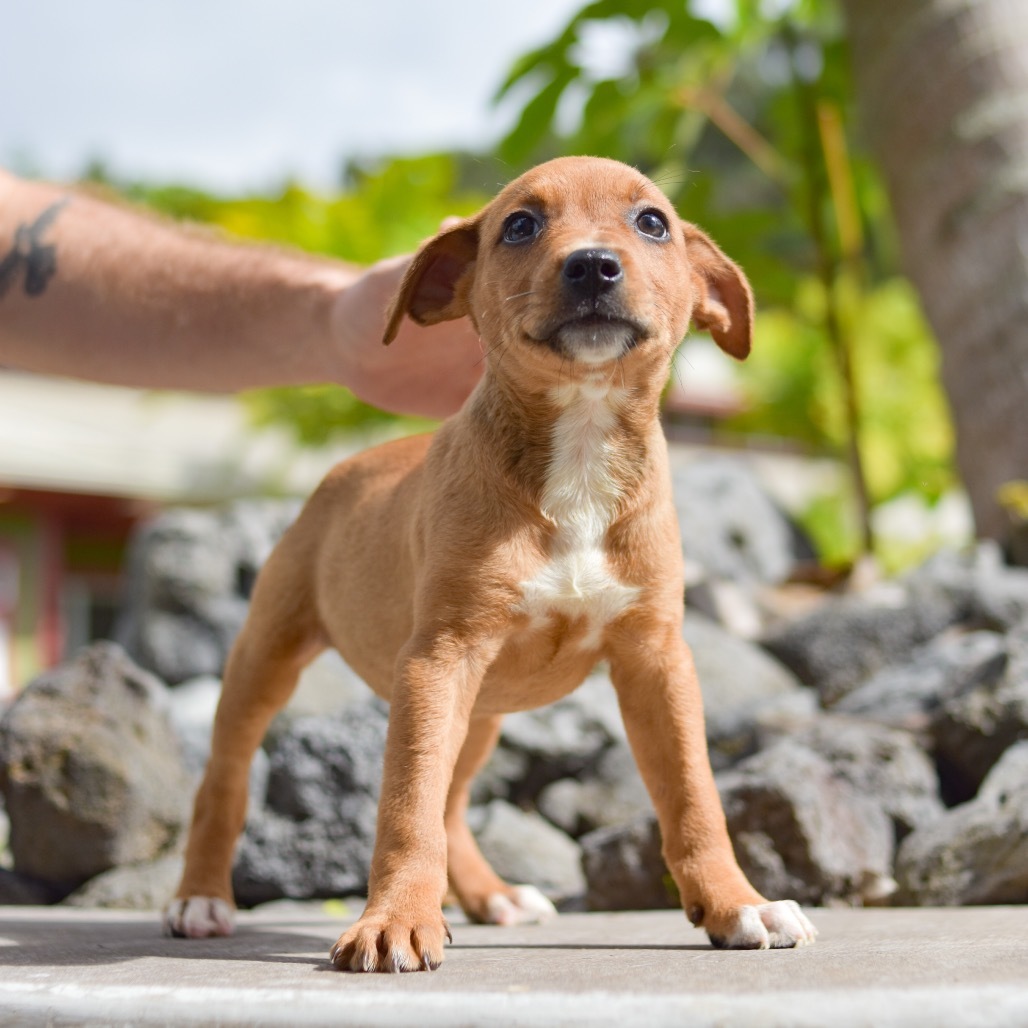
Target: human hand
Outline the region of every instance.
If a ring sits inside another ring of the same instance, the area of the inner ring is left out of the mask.
[[[442,418],[458,411],[485,369],[480,339],[466,318],[423,328],[405,317],[397,336],[388,347],[382,343],[387,311],[411,258],[406,256],[381,261],[362,272],[340,291],[332,312],[332,335],[337,347],[337,378],[364,401],[391,412]]]

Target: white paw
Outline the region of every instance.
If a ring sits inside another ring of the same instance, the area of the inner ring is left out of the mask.
[[[757,905],[739,907],[735,926],[726,934],[710,938],[716,948],[745,949],[789,948],[805,946],[814,942],[818,932],[795,901],[786,900]]]
[[[217,898],[203,897],[191,897],[187,899],[174,899],[165,911],[163,920],[165,935],[189,938],[202,938],[231,935],[234,931],[235,915],[234,909],[229,903]]]
[[[490,896],[487,902],[487,923],[508,926],[520,924],[539,923],[549,920],[557,916],[557,911],[553,904],[536,888],[530,885],[514,886],[514,898],[498,893]]]

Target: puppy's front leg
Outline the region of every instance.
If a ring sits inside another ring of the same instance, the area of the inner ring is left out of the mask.
[[[691,921],[706,930],[714,946],[721,948],[788,948],[813,942],[817,932],[794,901],[769,902],[754,890],[736,862],[708,756],[700,691],[691,653],[674,624],[657,625],[640,619],[616,633],[611,655],[611,677],[617,691],[627,734],[656,809],[662,834],[664,858],[680,892],[683,908]]]
[[[444,941],[451,935],[441,910],[447,887],[447,840],[444,819],[447,794],[457,757],[466,736],[472,708],[485,670],[498,648],[487,643],[471,645],[447,635],[412,642],[399,657],[393,693],[367,907],[359,921],[341,936],[331,951],[331,960],[341,970],[394,972],[435,969],[443,959]]]

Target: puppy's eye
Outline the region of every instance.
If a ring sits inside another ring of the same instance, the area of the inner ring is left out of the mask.
[[[508,243],[517,243],[524,242],[533,238],[538,234],[540,227],[538,220],[532,215],[524,211],[520,211],[510,215],[504,222],[503,231],[503,240]]]
[[[642,234],[657,240],[667,239],[670,234],[668,224],[664,216],[656,210],[647,210],[638,215],[636,222],[636,227]]]

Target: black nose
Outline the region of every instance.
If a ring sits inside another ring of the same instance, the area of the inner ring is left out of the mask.
[[[565,284],[579,293],[596,296],[616,286],[623,279],[623,270],[619,257],[609,250],[589,248],[575,251],[566,258],[562,273]]]

